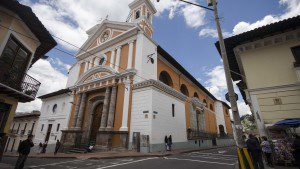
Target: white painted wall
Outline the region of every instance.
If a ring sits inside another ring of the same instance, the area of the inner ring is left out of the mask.
[[[185,107],[184,102],[178,100],[178,99],[166,94],[151,87],[146,88],[133,91],[132,102],[131,122],[130,133],[130,142],[132,142],[132,132],[140,132],[141,135],[150,135],[150,144],[159,144],[164,143],[164,139],[165,135],[172,135],[173,142],[187,142],[185,115]],[[175,117],[172,117],[172,104],[175,104]],[[148,111],[148,118],[145,118],[145,114],[144,111]],[[156,115],[153,111],[157,111]],[[153,115],[155,115],[155,119],[154,120]]]
[[[137,71],[138,76],[135,76],[135,83],[138,82],[146,80],[151,79],[157,80],[157,46],[149,39],[143,34],[141,33],[139,33],[137,37],[136,53],[135,62],[135,68]],[[152,64],[147,56],[151,54],[154,54],[151,56],[154,60],[154,63]]]
[[[219,127],[219,125],[223,125],[224,126],[224,130],[226,134],[227,129],[226,128],[224,114],[223,110],[223,106],[222,102],[218,101],[215,101],[214,108],[216,116],[217,126],[218,133],[220,134]]]
[[[179,142],[187,142],[186,124],[185,109],[185,103],[176,98],[160,91],[156,90],[152,90],[152,96],[153,100],[152,109],[153,109],[152,114],[153,115],[153,111],[156,111],[155,119],[152,119],[151,131],[150,143],[153,144],[157,144],[164,143],[165,134],[166,135],[172,135],[172,140],[174,143]],[[173,118],[172,113],[172,104],[176,105],[175,106],[175,115]],[[151,118],[153,118],[153,116],[151,116]]]
[[[71,95],[63,94],[61,95],[60,95],[49,98],[42,100],[43,101],[41,110],[41,114],[36,132],[36,136],[34,140],[35,144],[36,143],[44,142],[49,123],[50,124],[52,124],[52,128],[51,133],[48,144],[55,144],[56,141],[55,138],[60,140],[61,138],[61,130],[67,129],[72,104],[70,102],[74,101],[73,100],[73,96]],[[55,104],[57,104],[57,112],[55,113],[52,112],[52,109]],[[55,130],[57,129],[57,124],[61,124],[60,125],[59,131]],[[44,124],[43,130],[41,132],[42,125]]]
[[[134,90],[132,94],[132,107],[131,116],[130,135],[129,139],[130,138],[129,142],[132,142],[132,136],[133,132],[140,132],[141,135],[150,135],[151,131],[151,118],[145,118],[145,113],[142,112],[146,111],[150,112],[148,114],[148,117],[151,111],[152,113],[152,90],[151,92],[150,88],[146,88],[146,90]]]

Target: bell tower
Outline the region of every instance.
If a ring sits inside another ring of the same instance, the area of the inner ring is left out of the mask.
[[[128,22],[131,22],[139,24],[139,25],[144,31],[148,36],[152,37],[152,35],[154,31],[153,24],[152,25],[153,17],[154,15],[157,11],[154,6],[150,0],[134,0],[133,2],[129,4],[130,12],[128,20]]]

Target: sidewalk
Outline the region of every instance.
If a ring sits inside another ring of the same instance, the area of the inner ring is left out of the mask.
[[[145,153],[141,153],[133,151],[121,151],[123,152],[115,151],[102,152],[88,153],[81,154],[79,153],[74,153],[70,154],[64,153],[59,153],[55,155],[52,153],[44,153],[46,154],[34,153],[30,154],[29,157],[34,158],[70,158],[89,159],[110,159],[117,158],[136,157],[151,157],[155,156],[156,157],[160,157],[185,153],[197,151],[209,150],[213,149],[229,147],[229,146],[219,146],[215,147],[200,148],[194,149],[177,149],[170,152],[163,153],[161,152]],[[7,153],[3,156],[10,157],[15,157],[18,155],[16,154],[9,154]]]

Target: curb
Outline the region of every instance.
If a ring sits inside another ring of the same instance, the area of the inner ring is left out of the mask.
[[[201,149],[185,150],[181,151],[176,153],[177,152],[166,154],[150,154],[132,155],[122,155],[112,156],[94,157],[86,157],[87,160],[88,159],[109,159],[122,158],[147,157],[162,157],[175,155],[187,153],[194,152],[202,151],[211,150],[222,148],[232,147],[234,146],[221,146],[217,147],[210,147]],[[70,159],[84,159],[85,157],[78,157],[72,156],[66,157],[62,156],[48,156],[50,157],[44,156],[30,156],[27,158],[48,158],[55,159],[59,158]],[[16,155],[4,155],[4,157],[19,157]]]

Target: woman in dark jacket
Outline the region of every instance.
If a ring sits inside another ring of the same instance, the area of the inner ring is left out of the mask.
[[[172,141],[172,137],[171,134],[168,138],[168,143],[169,151],[171,151]]]
[[[300,169],[300,137],[298,134],[297,136],[296,134],[295,139],[293,143],[294,155],[294,157],[299,169]]]

